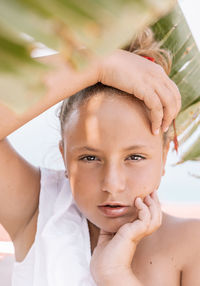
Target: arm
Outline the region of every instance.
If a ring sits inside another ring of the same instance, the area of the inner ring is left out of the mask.
[[[55,70],[45,75],[44,82],[47,88],[47,91],[43,98],[38,101],[35,105],[30,108],[23,114],[17,114],[0,102],[0,140],[4,138],[14,131],[52,106],[82,89],[99,82],[122,90],[134,95],[143,101],[149,109],[152,123],[152,129],[154,133],[162,125],[164,131],[169,126],[180,110],[181,104],[181,97],[177,87],[168,77],[162,68],[158,65],[149,61],[142,57],[126,51],[119,50],[111,55],[102,59],[91,62],[88,68],[81,72],[77,72],[71,69],[62,59],[58,54],[37,59],[40,61],[55,66]]]
[[[13,242],[17,238],[18,234],[22,232],[28,224],[33,216],[37,209],[39,196],[40,184],[40,174],[39,169],[31,165],[18,154],[11,145],[6,138],[0,141],[0,222],[8,232]]]
[[[77,74],[69,69],[57,56],[52,56],[39,59],[42,61],[53,63],[55,64],[55,71],[48,74],[44,79],[45,83],[47,87],[47,91],[43,98],[36,104],[30,108],[23,114],[17,114],[2,103],[0,101],[0,222],[8,232],[12,240],[15,241],[20,237],[27,228],[37,210],[38,206],[40,189],[40,173],[39,168],[33,166],[21,157],[14,149],[9,142],[6,137],[11,133],[55,104],[64,98],[81,89],[97,81],[98,76],[97,73],[98,69],[97,65],[93,70],[89,70],[81,74]],[[65,78],[68,78],[67,85]]]
[[[111,281],[110,279],[101,281],[102,282],[97,283],[97,286],[132,286],[143,286],[137,279],[133,274],[133,272],[131,271],[126,270],[122,271],[120,271],[117,275],[116,272],[113,276],[113,278]]]
[[[46,87],[46,93],[36,104],[32,106],[23,113],[22,114],[18,114],[2,103],[0,101],[0,140],[4,138],[14,131],[42,113],[57,103],[84,88],[91,85],[97,83],[99,76],[99,67],[97,62],[91,63],[90,67],[86,70],[80,73],[73,71],[69,66],[64,63],[59,55],[53,55],[39,58],[37,60],[54,66],[54,70],[45,75],[42,79]]]

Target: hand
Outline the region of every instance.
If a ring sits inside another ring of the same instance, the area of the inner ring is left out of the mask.
[[[167,75],[161,66],[133,53],[121,50],[118,50],[109,57],[105,58],[102,62],[101,72],[99,81],[106,85],[112,86],[119,89],[127,92],[142,100],[150,111],[150,117],[152,124],[152,131],[155,135],[159,133],[159,129],[162,125],[162,130],[165,132],[180,110],[181,106],[181,96],[176,85]]]
[[[114,279],[116,275],[119,277],[119,273],[130,272],[133,258],[138,242],[143,238],[148,235],[155,231],[161,224],[162,214],[159,201],[157,196],[155,192],[151,193],[153,194],[146,196],[143,202],[141,198],[137,198],[135,201],[135,206],[138,211],[138,218],[131,223],[127,223],[122,226],[115,234],[106,232],[103,230],[101,230],[96,248],[94,250],[91,260],[90,266],[91,272],[96,283],[100,281],[106,281]]]
[[[152,124],[152,133],[157,134],[161,125],[164,132],[168,128],[172,121],[177,115],[181,107],[181,97],[178,89],[176,85],[167,75],[164,71],[161,66],[133,53],[121,50],[118,50],[111,55],[101,59],[93,59],[87,68],[80,72],[73,70],[67,62],[59,54],[38,58],[38,61],[49,64],[54,67],[54,70],[50,71],[43,77],[43,81],[47,87],[48,92],[47,93],[48,101],[52,105],[99,81],[106,85],[114,87],[134,95],[141,100],[143,100],[150,112],[150,117]]]

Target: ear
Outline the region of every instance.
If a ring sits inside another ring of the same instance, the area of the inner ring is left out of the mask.
[[[163,151],[163,165],[162,176],[166,175],[165,174],[165,167],[167,159],[167,157],[169,150],[170,144],[170,140],[167,140],[167,141],[164,146]]]
[[[64,149],[63,141],[61,139],[59,142],[59,149],[62,156],[65,167],[66,168],[65,173],[65,177],[68,178],[68,172],[65,164]]]
[[[63,142],[61,139],[59,142],[59,149],[62,156],[64,162],[64,149]]]

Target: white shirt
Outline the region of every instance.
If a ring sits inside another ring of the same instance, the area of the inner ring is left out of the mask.
[[[12,281],[12,286],[64,286],[68,285],[73,286],[92,286],[96,285],[91,275],[89,266],[91,257],[91,249],[89,231],[86,218],[82,215],[75,202],[71,193],[69,182],[65,177],[64,171],[56,171],[44,168],[41,168],[41,175],[39,205],[39,212],[37,224],[37,229],[34,243],[25,258],[22,262],[14,262]]]

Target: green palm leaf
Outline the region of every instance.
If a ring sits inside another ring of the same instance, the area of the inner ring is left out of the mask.
[[[103,54],[122,46],[130,40],[133,34],[141,28],[156,21],[158,18],[167,13],[174,3],[174,0],[165,0],[161,1],[157,0],[109,0],[85,0],[83,1],[76,0],[0,0],[0,59],[1,63],[0,68],[0,82],[1,90],[0,99],[17,112],[22,112],[40,98],[45,93],[40,82],[41,76],[44,71],[44,67],[36,63],[29,55],[37,48],[36,42],[44,43],[47,47],[60,51],[73,65],[80,67],[86,63],[92,54]],[[26,37],[24,39],[24,34],[31,36],[31,40]],[[85,53],[82,47],[87,47],[87,53]]]
[[[178,85],[182,98],[182,106],[181,111],[176,120],[177,135],[182,135],[182,139],[178,143],[183,144],[186,140],[190,138],[192,134],[198,130],[200,115],[200,92],[199,88],[200,80],[200,54],[180,7],[177,5],[170,14],[160,20],[152,27],[158,40],[161,41],[163,47],[170,50],[173,56],[173,61],[172,70],[170,76],[173,81]],[[196,160],[200,159],[199,154],[200,148],[199,139],[197,139],[185,154],[181,157],[181,163],[188,160]],[[169,131],[170,137],[173,137],[173,127]]]
[[[182,159],[179,163],[182,163],[189,160],[198,161],[200,160],[200,137],[197,138],[197,139],[187,151],[183,154]]]

